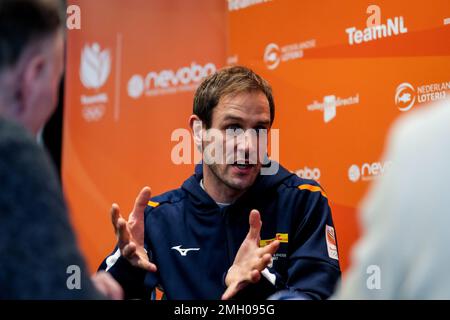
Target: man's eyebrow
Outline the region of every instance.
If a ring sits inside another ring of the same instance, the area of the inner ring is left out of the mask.
[[[269,126],[270,124],[270,120],[265,120],[261,121],[258,121],[257,125]]]
[[[225,115],[224,119],[222,120],[225,121],[244,121],[244,119],[240,117],[232,115]]]
[[[244,119],[238,116],[232,115],[225,115],[224,119],[222,120],[225,122],[230,121],[243,122],[244,120]],[[262,120],[257,122],[256,126],[270,126],[270,120],[268,119],[266,120]]]

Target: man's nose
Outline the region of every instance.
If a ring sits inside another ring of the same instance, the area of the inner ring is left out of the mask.
[[[256,131],[252,129],[247,129],[244,133],[238,140],[237,148],[238,154],[238,158],[248,160],[252,164],[256,164],[257,160],[257,154],[258,142],[257,135]]]

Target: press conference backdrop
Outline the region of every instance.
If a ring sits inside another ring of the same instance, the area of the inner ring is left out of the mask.
[[[174,147],[180,142],[171,135],[178,128],[188,128],[187,120],[191,112],[194,91],[203,77],[226,65],[247,65],[267,79],[273,86],[276,106],[276,119],[273,127],[280,130],[279,160],[287,168],[302,177],[316,179],[325,189],[332,208],[337,232],[341,266],[345,269],[349,263],[349,251],[360,233],[357,218],[357,208],[370,184],[388,171],[392,163],[382,157],[384,142],[390,126],[400,115],[429,106],[430,102],[448,97],[450,90],[450,0],[353,1],[245,0],[95,0],[72,0],[81,10],[81,29],[68,31],[66,93],[65,100],[62,173],[64,185],[79,242],[92,271],[113,248],[115,239],[109,216],[112,202],[119,203],[123,215],[128,216],[139,189],[148,184],[155,195],[177,187],[193,172],[193,147],[190,151],[191,164],[175,164],[171,157]]]

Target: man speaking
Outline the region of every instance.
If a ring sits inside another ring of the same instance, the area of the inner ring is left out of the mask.
[[[138,196],[133,210],[127,221],[122,217],[116,204],[112,208],[112,220],[118,239],[117,249],[103,262],[100,268],[108,271],[122,286],[127,298],[149,298],[154,288],[159,287],[168,299],[265,299],[277,291],[287,290],[305,299],[324,299],[330,296],[340,275],[336,237],[327,195],[315,181],[302,179],[280,166],[269,174],[263,174],[266,153],[260,153],[261,132],[269,131],[276,115],[271,86],[266,81],[246,67],[229,67],[219,71],[204,80],[197,90],[194,98],[193,113],[189,120],[196,145],[203,150],[210,150],[211,144],[220,145],[213,156],[226,161],[211,161],[211,155],[204,151],[202,164],[197,165],[194,174],[183,183],[181,187],[150,199],[150,188],[144,188]],[[241,132],[230,139],[229,132]],[[211,132],[215,133],[211,140]]]

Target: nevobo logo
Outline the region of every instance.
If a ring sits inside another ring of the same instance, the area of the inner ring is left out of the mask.
[[[158,72],[152,71],[148,73],[145,77],[139,74],[133,75],[128,82],[127,88],[129,96],[134,99],[140,98],[144,93],[148,96],[177,93],[179,91],[191,91],[195,90],[198,84],[206,77],[216,72],[217,68],[213,63],[208,63],[202,66],[193,61],[190,66],[182,67],[175,71],[170,69],[165,69]]]

